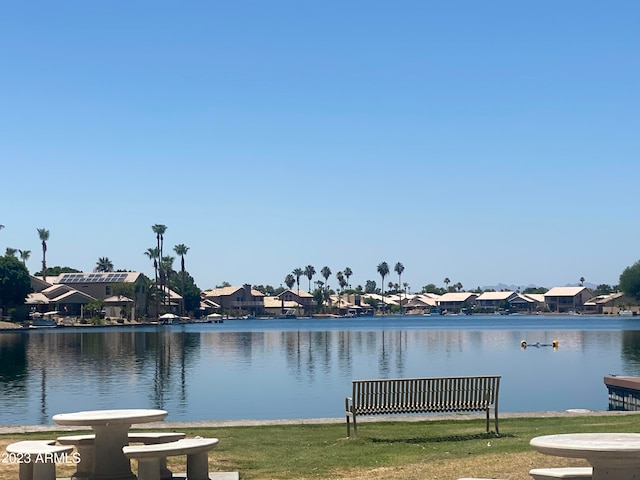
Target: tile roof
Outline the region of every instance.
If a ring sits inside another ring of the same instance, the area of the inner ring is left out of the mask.
[[[286,301],[282,302],[279,297],[271,296],[265,296],[263,300],[264,300],[264,308],[278,308],[283,306],[284,303],[284,308],[296,308],[302,305],[295,301]]]
[[[239,290],[245,289],[241,286],[230,286],[224,287],[214,288],[210,290],[205,291],[204,293],[206,297],[218,297],[229,296],[235,294]],[[260,297],[265,295],[261,292],[252,288],[251,289],[251,295]]]
[[[588,288],[579,286],[577,287],[554,287],[544,294],[545,297],[550,297],[567,296],[572,297],[577,295]]]
[[[463,302],[467,300],[471,297],[477,297],[477,294],[470,292],[449,292],[442,295],[439,300],[441,302]]]
[[[516,292],[510,291],[500,291],[496,292],[484,292],[477,297],[477,300],[505,300],[512,296]]]

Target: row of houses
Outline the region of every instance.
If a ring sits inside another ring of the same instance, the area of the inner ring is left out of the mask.
[[[528,313],[545,312],[555,313],[618,314],[621,310],[640,313],[637,303],[620,292],[596,296],[588,287],[555,287],[543,294],[527,294],[511,291],[489,292],[478,293],[470,292],[450,292],[442,295],[426,293],[409,295],[397,294],[384,296],[377,294],[366,294],[332,295],[320,310],[344,316],[370,314],[375,310],[382,311],[388,310],[394,305],[404,313],[415,314],[431,313],[434,309],[443,313],[456,313],[476,311],[485,313],[504,312]],[[303,315],[310,315],[317,310],[312,294],[302,290],[286,290],[277,296],[269,297],[254,289],[249,284],[241,287],[228,287],[209,290],[203,293],[204,298],[214,302],[225,311],[240,310],[256,316],[267,315],[277,315],[287,310],[293,309]]]
[[[505,311],[524,313],[545,312],[562,313],[616,314],[622,310],[640,312],[637,303],[620,292],[597,296],[587,287],[554,287],[544,294],[527,294],[511,291],[474,293],[470,292],[451,292],[440,295],[430,293],[406,295],[401,293],[392,295],[366,294],[332,295],[319,310],[344,316],[373,314],[374,310],[385,311],[394,305],[404,313],[413,314],[429,313],[435,309],[441,312],[456,313],[475,311],[486,313]],[[51,313],[80,317],[84,316],[86,307],[92,300],[99,299],[103,307],[103,315],[113,318],[129,317],[134,318],[157,315],[155,308],[167,313],[183,314],[183,299],[178,293],[165,287],[162,304],[149,307],[147,300],[146,282],[141,272],[116,272],[68,273],[44,278],[31,276],[33,293],[28,296],[26,304],[32,315]],[[267,296],[248,284],[206,290],[201,294],[200,314],[215,313],[228,313],[258,316],[277,316],[293,310],[299,315],[310,316],[317,310],[313,295],[303,290],[292,289],[286,290],[275,296]],[[129,295],[119,294],[117,285],[129,285]]]
[[[620,292],[596,296],[588,287],[555,287],[543,294],[527,294],[511,291],[504,291],[476,293],[472,292],[451,292],[440,295],[435,294],[395,295],[388,296],[383,299],[380,295],[364,295],[365,299],[368,297],[373,298],[379,303],[384,300],[385,306],[396,305],[405,313],[429,313],[435,309],[441,313],[469,313],[473,311],[485,313],[503,312],[508,313],[539,313],[543,312],[556,313],[599,314],[617,314],[621,311],[640,313],[640,308],[637,302]],[[350,308],[350,296],[345,308]]]

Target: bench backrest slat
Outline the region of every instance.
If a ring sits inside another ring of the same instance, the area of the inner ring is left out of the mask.
[[[422,411],[450,411],[455,409],[476,410],[484,410],[496,404],[499,386],[500,376],[461,376],[457,377],[442,377],[420,378],[364,380],[353,380],[353,407],[359,413],[392,413],[397,410]]]

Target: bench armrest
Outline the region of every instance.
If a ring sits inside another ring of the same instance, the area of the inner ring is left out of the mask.
[[[345,400],[345,410],[347,413],[351,413],[350,404],[350,402],[353,403],[352,398],[353,397],[346,397]]]

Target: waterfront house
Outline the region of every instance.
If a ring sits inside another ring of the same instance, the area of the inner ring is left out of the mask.
[[[201,299],[199,309],[201,317],[215,312],[218,313],[221,308],[221,306],[215,302],[205,297],[204,291],[199,294]]]
[[[573,312],[578,313],[584,311],[584,304],[594,296],[591,290],[583,286],[576,287],[555,287],[544,294],[545,305],[551,313],[566,313]]]
[[[278,317],[283,315],[288,312],[300,311],[302,307],[298,302],[293,300],[285,301],[284,297],[272,296],[263,296],[264,310],[264,314],[271,316]]]
[[[508,308],[510,301],[517,297],[518,293],[511,291],[487,291],[478,296],[475,301],[478,308],[484,309],[487,311],[495,311],[501,308]]]
[[[633,315],[638,315],[640,308],[637,304],[637,301],[627,296],[622,292],[614,292],[614,293],[596,296],[585,302],[584,307],[585,313],[618,315],[622,311],[632,312]]]
[[[33,317],[46,313],[57,316],[83,316],[84,308],[87,304],[93,300],[91,296],[65,285],[51,285],[36,292],[30,293],[25,300],[25,305],[28,307],[30,316]]]
[[[468,308],[475,304],[478,294],[471,292],[449,292],[442,295],[438,301],[438,305],[442,311],[446,311],[448,313],[460,313],[463,308]]]
[[[521,313],[529,313],[542,311],[544,308],[544,294],[527,294],[517,293],[514,297],[509,300],[510,310]]]
[[[39,312],[44,308],[57,311],[62,316],[83,316],[84,306],[94,299],[105,301],[104,300],[115,295],[119,285],[130,285],[133,307],[138,314],[143,316],[146,304],[146,282],[143,274],[139,272],[95,272],[87,273],[80,272],[76,273],[65,273],[55,276],[47,276],[45,281],[42,277],[31,276],[31,283],[34,293],[27,300],[27,304],[31,305],[32,309]],[[44,296],[49,300],[47,304],[42,303]]]
[[[252,288],[250,284],[245,284],[242,286],[232,286],[215,288],[204,292],[205,298],[218,304],[223,312],[236,314],[239,313],[250,314],[258,317],[264,313],[264,294],[259,291]]]
[[[425,314],[430,312],[432,308],[437,307],[440,296],[436,294],[428,294],[422,294],[412,295],[410,299],[403,305],[403,309],[408,313],[419,314]]]
[[[369,305],[373,304],[377,304],[377,310],[381,312],[387,312],[390,306],[394,305],[399,307],[399,303],[388,296],[384,296],[379,294],[371,293],[366,293],[362,295],[362,299],[364,299],[364,303]]]
[[[296,311],[301,313],[306,316],[311,316],[313,312],[313,308],[315,304],[313,295],[303,290],[297,290],[289,289],[282,292],[275,297],[279,300],[286,302],[296,302]]]

